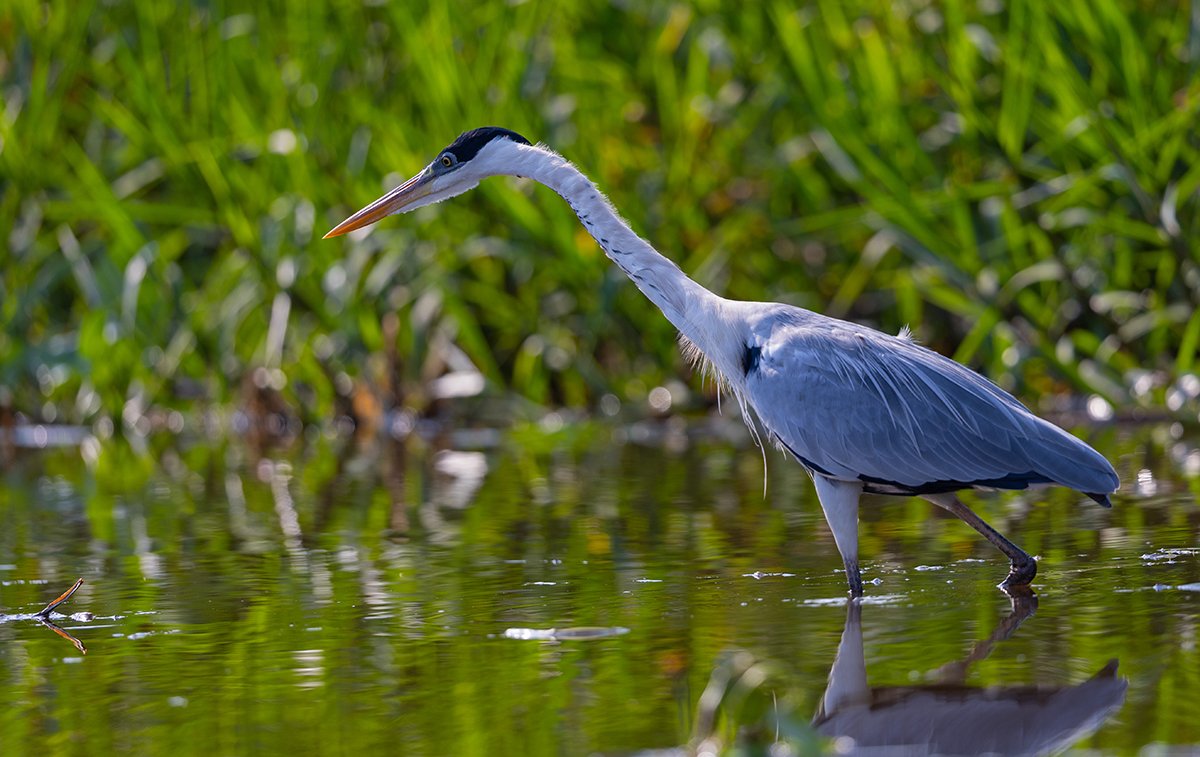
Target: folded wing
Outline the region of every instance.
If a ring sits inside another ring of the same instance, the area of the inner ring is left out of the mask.
[[[863,481],[867,491],[904,494],[937,493],[972,487],[1022,489],[1034,484],[1058,484],[1076,489],[1107,505],[1107,494],[1116,490],[1119,480],[1108,461],[1084,442],[1031,413],[1012,396],[973,371],[909,340],[803,311],[782,308],[755,327],[745,379],[747,399],[774,438],[813,471],[837,478]]]

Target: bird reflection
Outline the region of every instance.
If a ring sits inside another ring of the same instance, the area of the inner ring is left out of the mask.
[[[988,656],[995,644],[1009,637],[1036,608],[1036,598],[1029,595],[1012,597],[1012,611],[988,638],[976,644],[968,655],[933,672],[934,683],[909,686],[870,687],[867,682],[861,622],[862,603],[850,602],[845,627],[822,702],[813,723],[819,733],[830,738],[853,740],[843,744],[851,753],[922,754],[1046,754],[1062,750],[1094,732],[1122,706],[1128,682],[1116,676],[1117,660],[1112,660],[1089,679],[1076,685],[1053,686],[1033,685],[975,687],[964,684],[969,665]]]

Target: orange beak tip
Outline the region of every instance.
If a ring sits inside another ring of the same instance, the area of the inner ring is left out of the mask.
[[[402,211],[402,209],[430,193],[428,173],[426,169],[344,220],[323,236],[324,239],[361,231],[362,236],[370,232],[365,229],[388,216]]]
[[[324,235],[321,239],[328,239],[343,236],[366,227],[368,224],[350,224],[348,219],[333,228]]]

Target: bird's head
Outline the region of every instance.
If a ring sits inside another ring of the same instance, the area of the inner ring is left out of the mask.
[[[484,178],[510,171],[519,161],[520,146],[531,144],[524,137],[510,130],[498,127],[482,127],[464,133],[439,153],[432,162],[416,175],[354,214],[326,234],[325,238],[338,236],[371,224],[389,215],[405,212],[441,201],[463,193],[475,187]]]

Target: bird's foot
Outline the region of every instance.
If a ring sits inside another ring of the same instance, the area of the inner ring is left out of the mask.
[[[1003,590],[1010,593],[1015,591],[1020,592],[1028,591],[1029,587],[1037,572],[1037,565],[1036,560],[1028,556],[1025,560],[1012,562],[1009,573],[1005,579],[998,586]]]

